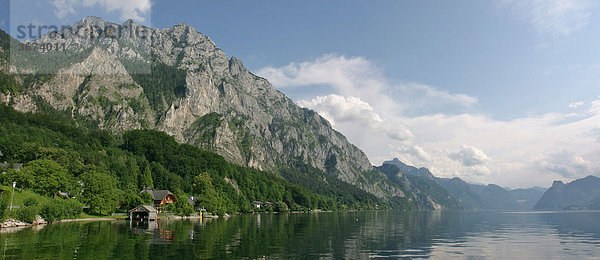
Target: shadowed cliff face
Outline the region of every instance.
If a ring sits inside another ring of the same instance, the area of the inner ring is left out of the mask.
[[[600,178],[594,176],[590,176],[565,184],[561,181],[555,181],[550,189],[545,192],[543,196],[535,206],[534,209],[539,210],[558,210],[581,209],[598,209],[600,198]]]
[[[105,22],[100,18],[88,17],[72,26],[86,33],[84,37],[62,30],[55,35],[47,35],[35,41],[39,43],[64,44],[72,58],[54,67],[58,71],[52,76],[39,79],[22,91],[0,93],[0,101],[8,104],[20,111],[37,112],[45,104],[62,111],[69,111],[73,116],[95,121],[99,126],[117,132],[133,129],[158,129],[176,137],[178,141],[202,147],[216,152],[235,163],[264,170],[276,170],[290,165],[295,161],[303,162],[380,197],[403,196],[402,191],[373,168],[365,154],[332,128],[329,123],[315,112],[300,107],[272,86],[268,81],[249,72],[238,58],[229,58],[208,37],[183,23],[161,30],[144,27],[129,20],[121,25]],[[117,28],[120,34],[109,36],[107,28]],[[11,66],[10,71],[28,71],[28,69]]]

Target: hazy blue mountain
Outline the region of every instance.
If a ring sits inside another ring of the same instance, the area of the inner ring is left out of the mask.
[[[589,176],[566,184],[561,181],[555,181],[550,189],[547,190],[535,206],[534,209],[539,210],[558,210],[581,209],[600,209],[600,178],[593,176]]]
[[[464,209],[469,210],[482,209],[486,206],[480,196],[471,189],[472,184],[467,183],[459,178],[437,178],[438,183],[439,183],[455,197],[460,201]]]
[[[471,188],[481,199],[483,203],[480,208],[482,209],[497,210],[531,210],[539,199],[543,196],[543,189],[537,187],[525,189],[509,190],[494,184],[484,185],[471,184]]]
[[[414,176],[426,179],[436,183],[459,201],[464,209],[471,210],[475,210],[479,209],[486,210],[530,210],[542,196],[545,190],[539,187],[535,187],[526,189],[518,189],[512,190],[506,189],[494,184],[484,185],[470,184],[459,178],[436,178],[426,167],[418,168],[411,166],[405,164],[396,158],[392,160],[386,161],[378,168],[390,177],[386,171],[384,166],[394,166],[407,176]]]

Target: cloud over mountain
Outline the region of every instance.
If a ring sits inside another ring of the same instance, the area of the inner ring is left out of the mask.
[[[151,11],[152,4],[150,0],[129,0],[125,1],[119,0],[54,0],[50,2],[55,6],[54,12],[57,18],[62,19],[70,14],[77,15],[77,9],[84,7],[88,8],[95,7],[103,8],[106,12],[119,12],[122,20],[131,19],[141,22],[145,22],[147,14]]]
[[[345,97],[333,94],[326,96],[318,96],[311,100],[302,100],[297,103],[301,106],[315,110],[329,121],[333,126],[338,122],[355,122],[377,133],[383,133],[392,139],[399,141],[404,141],[414,136],[406,127],[401,124],[395,124],[381,118],[369,104],[355,97]]]
[[[460,162],[465,166],[473,166],[482,165],[492,160],[482,150],[475,147],[466,145],[462,145],[461,149],[458,152],[450,154],[450,158]]]
[[[285,92],[294,89],[301,89],[308,98],[302,98],[298,103],[302,106],[313,109],[325,117],[352,142],[364,150],[374,164],[396,157],[409,164],[427,167],[436,175],[446,177],[456,176],[471,181],[485,183],[499,183],[506,186],[521,187],[550,184],[555,179],[565,179],[583,177],[589,170],[600,169],[600,160],[591,160],[600,156],[598,148],[589,144],[600,140],[598,133],[600,117],[600,100],[579,102],[573,102],[572,108],[578,112],[531,115],[509,120],[499,120],[487,115],[476,112],[479,101],[476,97],[459,93],[453,93],[415,82],[407,83],[389,79],[383,75],[383,70],[364,57],[348,57],[341,55],[325,55],[317,59],[290,64],[280,67],[267,67],[259,70],[258,74],[270,80],[276,87]],[[577,154],[566,159],[554,155],[557,151],[565,151],[570,154]],[[324,90],[332,92],[323,95]],[[310,88],[316,85],[322,88]]]

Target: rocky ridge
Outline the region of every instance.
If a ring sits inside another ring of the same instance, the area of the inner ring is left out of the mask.
[[[178,141],[203,147],[214,151],[235,163],[264,170],[276,171],[281,167],[287,167],[292,161],[300,161],[323,171],[379,197],[404,196],[401,189],[386,179],[382,173],[375,171],[365,154],[338,132],[322,117],[313,111],[300,107],[272,86],[268,81],[253,74],[246,69],[241,61],[234,57],[230,58],[207,37],[188,25],[180,24],[164,29],[153,29],[128,21],[120,25],[106,22],[96,17],[88,17],[72,26],[84,33],[74,34],[68,28],[64,28],[54,35],[49,34],[37,40],[37,43],[65,44],[72,53],[91,53],[82,59],[75,59],[63,67],[51,78],[40,81],[21,93],[3,93],[0,100],[20,111],[29,112],[39,111],[43,102],[57,110],[70,112],[73,117],[82,117],[95,121],[101,127],[117,132],[133,129],[154,129],[163,131],[176,137]],[[157,91],[155,86],[149,86],[139,79],[131,64],[154,69],[155,64],[184,72],[184,92],[173,94],[172,89],[158,90],[158,98],[151,98],[150,91]],[[105,37],[112,34],[112,27],[122,31],[115,37]]]

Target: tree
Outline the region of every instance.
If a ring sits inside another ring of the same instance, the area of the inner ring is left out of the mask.
[[[84,187],[82,196],[82,200],[93,209],[98,209],[101,215],[104,208],[108,214],[115,209],[118,203],[117,198],[118,191],[115,178],[108,174],[96,170],[92,170],[83,174],[81,178],[84,183]]]
[[[149,187],[153,187],[152,173],[150,168],[150,164],[145,160],[143,162],[143,169],[141,175],[140,173],[139,183],[138,187],[144,189],[142,188]]]
[[[68,175],[67,170],[54,161],[45,159],[30,161],[22,170],[17,173],[18,178],[17,182],[22,181],[22,186],[27,187],[42,195],[51,196],[56,194],[60,191],[70,191],[73,187],[73,181],[72,176]]]
[[[210,212],[214,212],[218,209],[223,206],[223,204],[214,187],[212,183],[212,179],[208,173],[201,173],[193,178],[193,184],[194,194],[199,195],[198,203],[208,211]]]
[[[187,198],[189,197],[185,194],[179,193],[181,194],[175,204],[175,209],[178,215],[183,216],[189,216],[194,213],[194,210],[193,206],[189,204]]]

